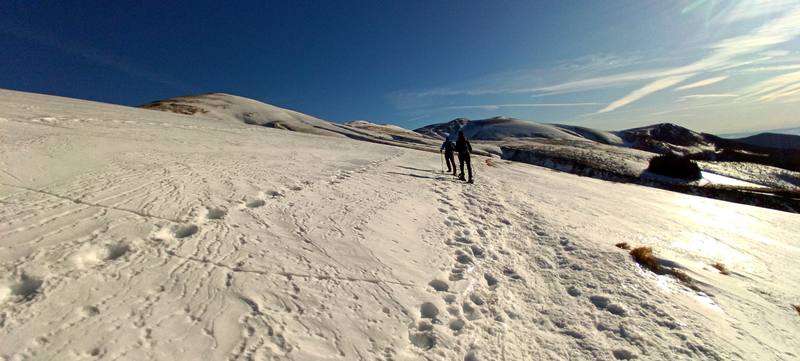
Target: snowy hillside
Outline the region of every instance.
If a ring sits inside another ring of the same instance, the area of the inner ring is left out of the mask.
[[[345,123],[345,125],[361,129],[372,130],[387,133],[393,133],[403,135],[410,137],[422,137],[424,136],[418,133],[395,125],[389,124],[377,124],[373,123],[363,120],[356,120],[349,122]]]
[[[699,162],[700,167],[705,171],[724,176],[744,182],[786,190],[796,190],[800,189],[800,172],[789,171],[784,169],[751,163],[733,162]]]
[[[588,140],[589,140],[603,144],[620,146],[624,146],[624,141],[618,136],[617,132],[607,131],[591,128],[578,126],[555,124],[555,126],[561,129],[573,132]]]
[[[703,134],[695,132],[689,129],[668,123],[661,123],[643,127],[630,129],[618,132],[619,136],[624,140],[627,146],[655,153],[669,153],[690,154],[706,152],[714,152],[715,148],[714,142],[710,140]]]
[[[790,305],[800,303],[800,235],[800,216],[632,185],[595,180],[519,163],[475,157],[476,185],[466,185],[440,173],[439,154],[336,137],[321,137],[214,119],[0,90],[0,360],[537,360],[796,360],[800,355],[800,316]],[[690,276],[697,291],[637,266],[626,252],[614,246],[617,242],[651,246],[666,266],[677,267]],[[731,274],[723,275],[711,265],[723,262]]]
[[[536,141],[510,141],[502,144],[502,158],[541,166],[562,171],[609,180],[624,181],[636,181],[648,167],[649,161],[655,154],[633,149],[602,144],[586,141],[540,140]]]
[[[207,117],[234,122],[242,122],[249,124],[313,134],[340,136],[358,136],[358,133],[334,123],[291,110],[282,108],[247,98],[223,93],[210,93],[198,95],[177,97],[153,102],[143,105],[143,108],[177,113],[182,114]]]
[[[343,137],[382,144],[406,147],[414,149],[438,149],[438,140],[392,125],[378,125],[363,121],[356,121],[345,124],[340,124],[243,97],[221,93],[210,93],[200,95],[177,97],[153,102],[143,105],[142,108],[169,112],[186,115],[196,118],[206,118],[220,120],[230,123],[240,123],[303,133],[327,136]]]
[[[343,124],[346,126],[370,132],[372,134],[385,136],[392,140],[403,142],[417,143],[422,144],[437,145],[442,141],[395,125],[387,124],[376,124],[362,120],[357,120]]]
[[[495,141],[510,139],[527,138],[563,139],[572,140],[589,139],[597,141],[604,139],[610,142],[616,141],[621,143],[617,137],[611,133],[587,128],[538,123],[505,117],[496,117],[482,120],[471,120],[459,118],[446,123],[433,124],[414,130],[419,133],[438,138],[442,138],[448,135],[454,139],[459,130],[463,130],[468,139]]]

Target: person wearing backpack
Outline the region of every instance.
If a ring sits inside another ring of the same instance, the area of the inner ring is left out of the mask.
[[[440,152],[444,152],[444,157],[446,161],[447,165],[447,172],[450,173],[452,172],[453,175],[456,176],[456,166],[454,158],[454,147],[453,143],[449,138],[445,138],[445,140],[440,149]]]
[[[464,166],[466,162],[468,173],[468,183],[473,183],[473,176],[472,172],[470,155],[472,151],[471,145],[464,135],[463,131],[459,131],[458,135],[458,139],[455,146],[455,150],[458,152],[459,158],[460,170],[459,179],[463,181],[465,180],[464,173]]]

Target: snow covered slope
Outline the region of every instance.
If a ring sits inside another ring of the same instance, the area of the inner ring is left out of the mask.
[[[440,138],[449,135],[454,139],[458,131],[463,130],[467,138],[473,140],[502,140],[510,138],[537,138],[560,139],[576,139],[578,137],[551,125],[542,124],[505,117],[494,117],[494,118],[479,120],[470,120],[462,118],[456,119],[447,123],[434,124],[414,130],[419,133]]]
[[[646,151],[662,154],[671,152],[682,154],[690,154],[706,152],[714,152],[715,148],[715,143],[705,135],[680,126],[669,123],[661,123],[648,126],[625,130],[617,133],[625,142],[627,146]]]
[[[609,145],[623,146],[624,142],[616,132],[608,131],[585,127],[559,124],[555,124],[558,128],[576,133],[585,139]]]
[[[763,186],[787,190],[796,190],[800,189],[800,172],[789,171],[784,169],[751,163],[737,162],[698,162],[700,166],[704,171],[713,173],[738,180],[747,183],[752,183]]]
[[[603,179],[619,181],[636,182],[647,168],[649,161],[655,154],[634,149],[607,145],[589,141],[536,140],[536,141],[523,140],[504,142],[502,146],[502,158],[542,166],[549,168]]]
[[[362,120],[357,120],[343,124],[346,126],[370,132],[370,133],[384,135],[389,139],[404,142],[417,143],[424,144],[437,145],[442,141],[395,125],[387,124],[377,124]]]
[[[439,141],[399,127],[390,125],[378,125],[362,121],[357,121],[346,124],[335,123],[298,112],[278,107],[251,99],[223,93],[209,93],[200,95],[177,97],[153,102],[143,105],[142,108],[169,112],[186,115],[196,118],[207,118],[221,120],[229,123],[241,123],[317,135],[343,137],[376,143],[420,149],[437,150]]]
[[[453,140],[459,130],[463,130],[468,139],[492,141],[513,140],[524,138],[538,138],[560,140],[590,140],[606,144],[622,145],[622,140],[612,132],[583,127],[557,124],[547,124],[500,116],[481,120],[471,120],[463,118],[458,118],[446,123],[434,124],[419,128],[414,131],[433,137],[440,138],[450,135]]]
[[[247,98],[223,93],[210,93],[198,95],[177,97],[153,102],[143,105],[143,108],[218,119],[257,125],[312,134],[342,136],[357,136],[358,133],[334,123],[291,110],[282,108]]]
[[[522,164],[475,157],[476,185],[466,185],[439,173],[438,154],[335,137],[320,137],[198,117],[0,90],[0,358],[12,360],[339,360],[608,360],[637,358],[644,360],[793,360],[800,357],[800,318],[790,304],[800,303],[798,215],[571,175]],[[652,246],[658,255],[683,267],[704,293],[693,292],[668,278],[641,270],[615,242]],[[725,262],[732,275],[721,275],[709,264]]]

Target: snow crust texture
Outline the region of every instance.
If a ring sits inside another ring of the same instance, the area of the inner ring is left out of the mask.
[[[440,173],[438,154],[341,138],[317,136],[215,120],[31,94],[0,90],[0,333],[0,358],[8,360],[552,360],[790,360],[800,358],[800,320],[790,305],[800,300],[800,276],[795,262],[800,256],[797,215],[571,175],[533,166],[474,157],[477,184],[466,185]],[[647,245],[695,279],[702,293],[693,292],[670,279],[641,270],[615,242]],[[724,261],[732,275],[721,275],[711,264]]]

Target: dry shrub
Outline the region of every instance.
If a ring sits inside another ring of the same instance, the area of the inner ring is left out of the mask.
[[[630,254],[634,259],[638,263],[644,267],[657,274],[662,275],[666,274],[675,278],[691,289],[696,290],[700,290],[693,282],[692,278],[682,271],[674,268],[666,268],[662,267],[659,259],[654,255],[651,247],[641,246],[635,248],[630,251]]]
[[[630,247],[628,243],[626,242],[621,242],[614,245],[617,247],[626,250],[630,250]]]
[[[659,261],[654,255],[651,247],[642,246],[632,249],[629,254],[633,257],[636,262],[650,270],[658,274],[662,274],[664,273],[660,265]]]
[[[647,170],[660,175],[689,180],[698,180],[702,178],[701,171],[698,165],[687,157],[676,155],[672,153],[656,156],[651,159]]]
[[[729,275],[731,274],[730,272],[724,264],[718,262],[712,265],[712,266],[718,270],[721,274],[725,275]]]

